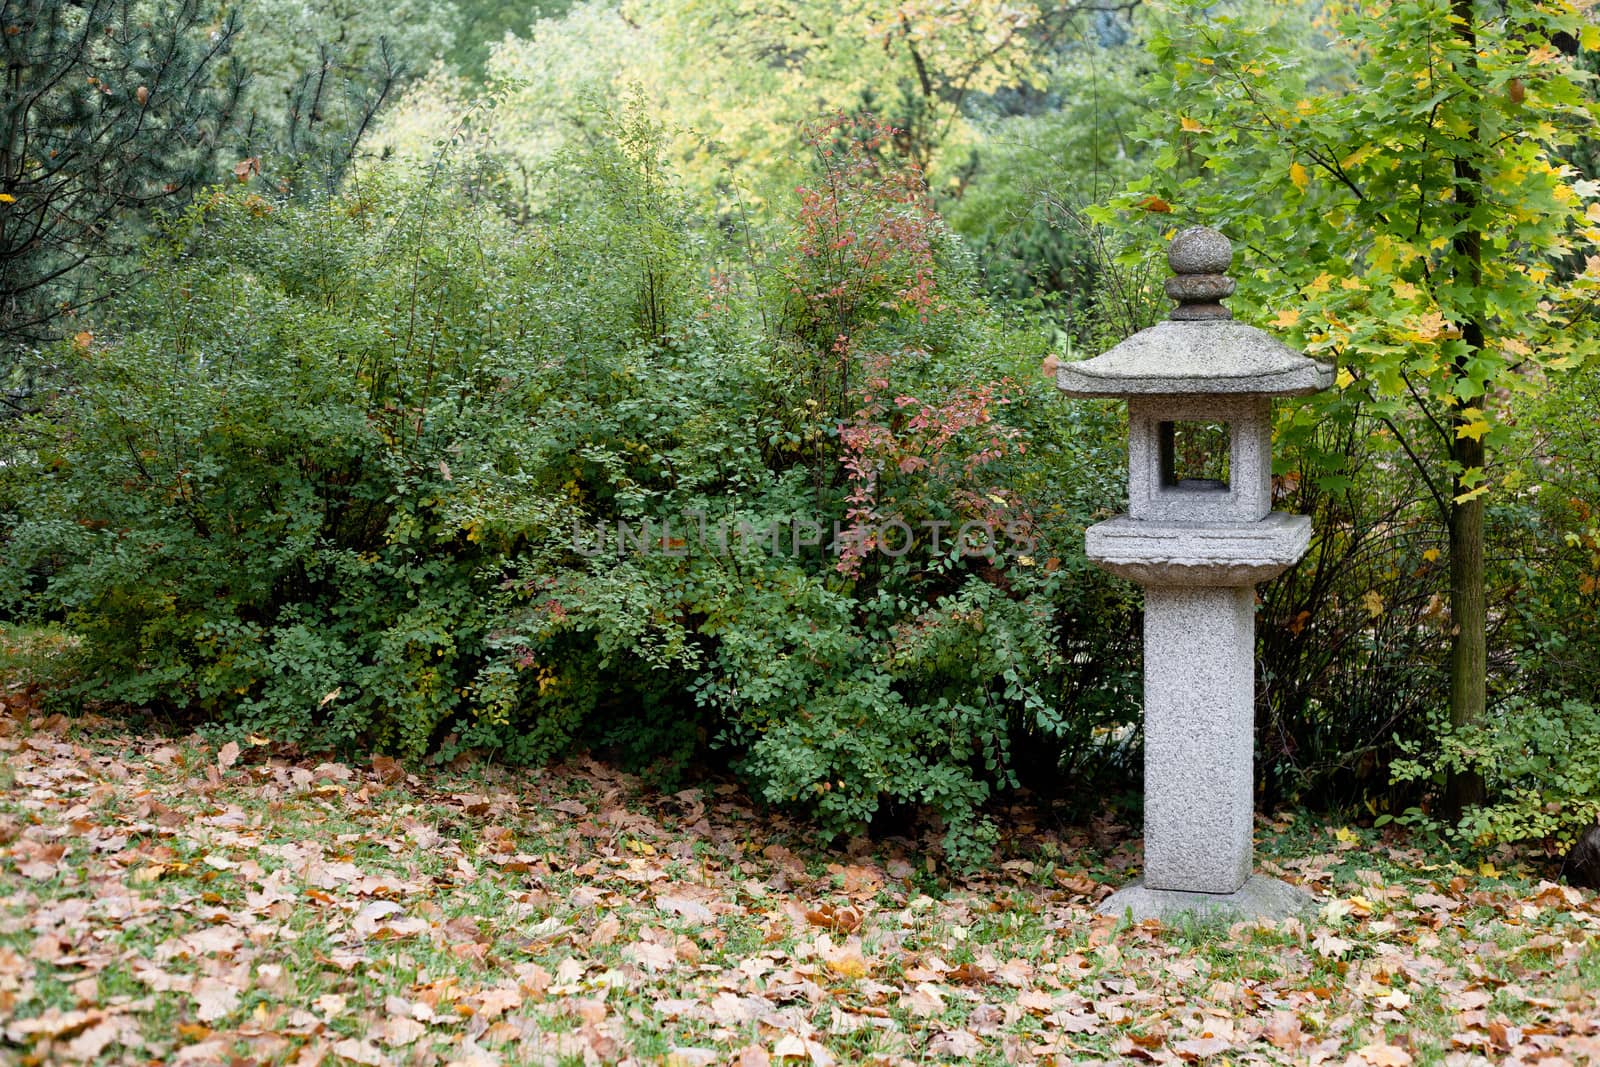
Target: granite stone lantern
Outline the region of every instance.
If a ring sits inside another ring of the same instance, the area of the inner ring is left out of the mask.
[[[1099,567],[1140,584],[1144,590],[1145,877],[1109,897],[1100,910],[1141,919],[1191,911],[1280,918],[1309,904],[1310,895],[1281,881],[1252,874],[1255,584],[1277,575],[1304,556],[1311,533],[1310,518],[1271,510],[1271,398],[1312,393],[1331,385],[1333,370],[1296,352],[1257,328],[1234,321],[1220,301],[1232,294],[1231,243],[1217,231],[1195,226],[1178,234],[1169,246],[1167,293],[1178,303],[1169,320],[1139,332],[1096,358],[1058,366],[1056,383],[1069,397],[1126,398],[1129,406],[1129,512],[1086,530],[1086,553]]]

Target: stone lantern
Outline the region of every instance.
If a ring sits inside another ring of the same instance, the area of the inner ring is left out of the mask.
[[[1249,325],[1234,321],[1220,301],[1233,293],[1230,241],[1214,230],[1195,226],[1176,235],[1169,248],[1167,294],[1179,303],[1167,321],[1140,332],[1093,359],[1059,365],[1056,383],[1069,397],[1126,398],[1129,406],[1129,512],[1086,530],[1086,556],[1107,571],[1139,583],[1145,590],[1145,877],[1108,898],[1101,910],[1142,919],[1186,912],[1282,917],[1311,902],[1304,890],[1252,873],[1255,586],[1300,560],[1310,543],[1310,519],[1271,509],[1271,398],[1313,393],[1331,384],[1334,372]]]

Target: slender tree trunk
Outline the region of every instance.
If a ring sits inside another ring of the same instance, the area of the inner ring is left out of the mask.
[[[1480,496],[1451,506],[1449,521],[1450,585],[1450,610],[1454,627],[1450,672],[1450,719],[1454,726],[1481,724],[1486,714],[1486,676],[1487,666],[1484,555],[1484,498]],[[1484,801],[1484,781],[1476,771],[1455,772],[1447,784],[1446,807],[1451,818],[1458,818],[1464,809]],[[1484,462],[1482,439],[1460,438],[1455,442],[1454,457],[1463,468],[1481,470]],[[1458,479],[1454,487],[1457,495],[1469,490]]]
[[[1481,724],[1486,715],[1487,673],[1485,576],[1484,565],[1484,497],[1451,503],[1448,518],[1448,545],[1450,556],[1450,608],[1453,630],[1450,676],[1450,720],[1455,727]],[[1481,233],[1468,227],[1453,239],[1453,249],[1475,304],[1470,320],[1461,324],[1465,351],[1454,367],[1458,382],[1468,376],[1468,360],[1484,346]],[[1461,477],[1471,471],[1481,479],[1486,455],[1481,437],[1456,436],[1451,443],[1451,455],[1461,469],[1453,484],[1455,499],[1474,488]],[[1484,799],[1484,781],[1476,771],[1454,772],[1446,786],[1446,809],[1451,818]],[[1463,49],[1468,85],[1475,81],[1477,35],[1473,0],[1452,0],[1456,35]],[[1454,198],[1461,220],[1468,220],[1478,204],[1479,171],[1472,157],[1459,157],[1454,164]],[[1453,432],[1473,420],[1461,413],[1470,407],[1482,410],[1488,398],[1481,395],[1461,399],[1451,423]],[[1475,121],[1466,139],[1469,146],[1476,145],[1478,129]]]

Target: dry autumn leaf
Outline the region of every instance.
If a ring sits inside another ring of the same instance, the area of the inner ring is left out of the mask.
[[[864,917],[862,912],[853,906],[839,906],[825,902],[813,909],[805,910],[804,915],[807,922],[836,933],[852,933],[860,927]]]
[[[1387,1044],[1378,1043],[1367,1045],[1359,1049],[1356,1054],[1361,1060],[1372,1067],[1408,1067],[1413,1061],[1412,1056],[1402,1048]]]

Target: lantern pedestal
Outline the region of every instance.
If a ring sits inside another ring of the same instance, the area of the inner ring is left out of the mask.
[[[1245,564],[1231,551],[1233,538],[1220,537],[1223,558],[1206,565],[1199,558],[1207,529],[1195,528],[1189,532],[1186,563],[1180,569],[1158,553],[1139,561],[1121,555],[1114,566],[1091,550],[1090,558],[1109,569],[1131,568],[1144,575],[1199,582],[1224,577],[1251,584],[1145,585],[1144,741],[1145,745],[1144,878],[1102,902],[1101,912],[1120,915],[1130,910],[1135,918],[1169,918],[1179,913],[1279,918],[1311,905],[1310,895],[1281,881],[1253,875],[1254,581],[1277,575],[1304,551],[1296,546],[1275,560],[1258,553]],[[1292,527],[1308,528],[1302,519]]]
[[[1214,524],[1141,521],[1123,517],[1093,527],[1086,533],[1087,556],[1101,567],[1144,585],[1145,878],[1101,902],[1102,913],[1167,919],[1184,912],[1246,918],[1281,918],[1310,906],[1312,898],[1302,890],[1263,876],[1253,876],[1254,583],[1275,577],[1304,554],[1311,530],[1308,518],[1274,512],[1259,522]]]

